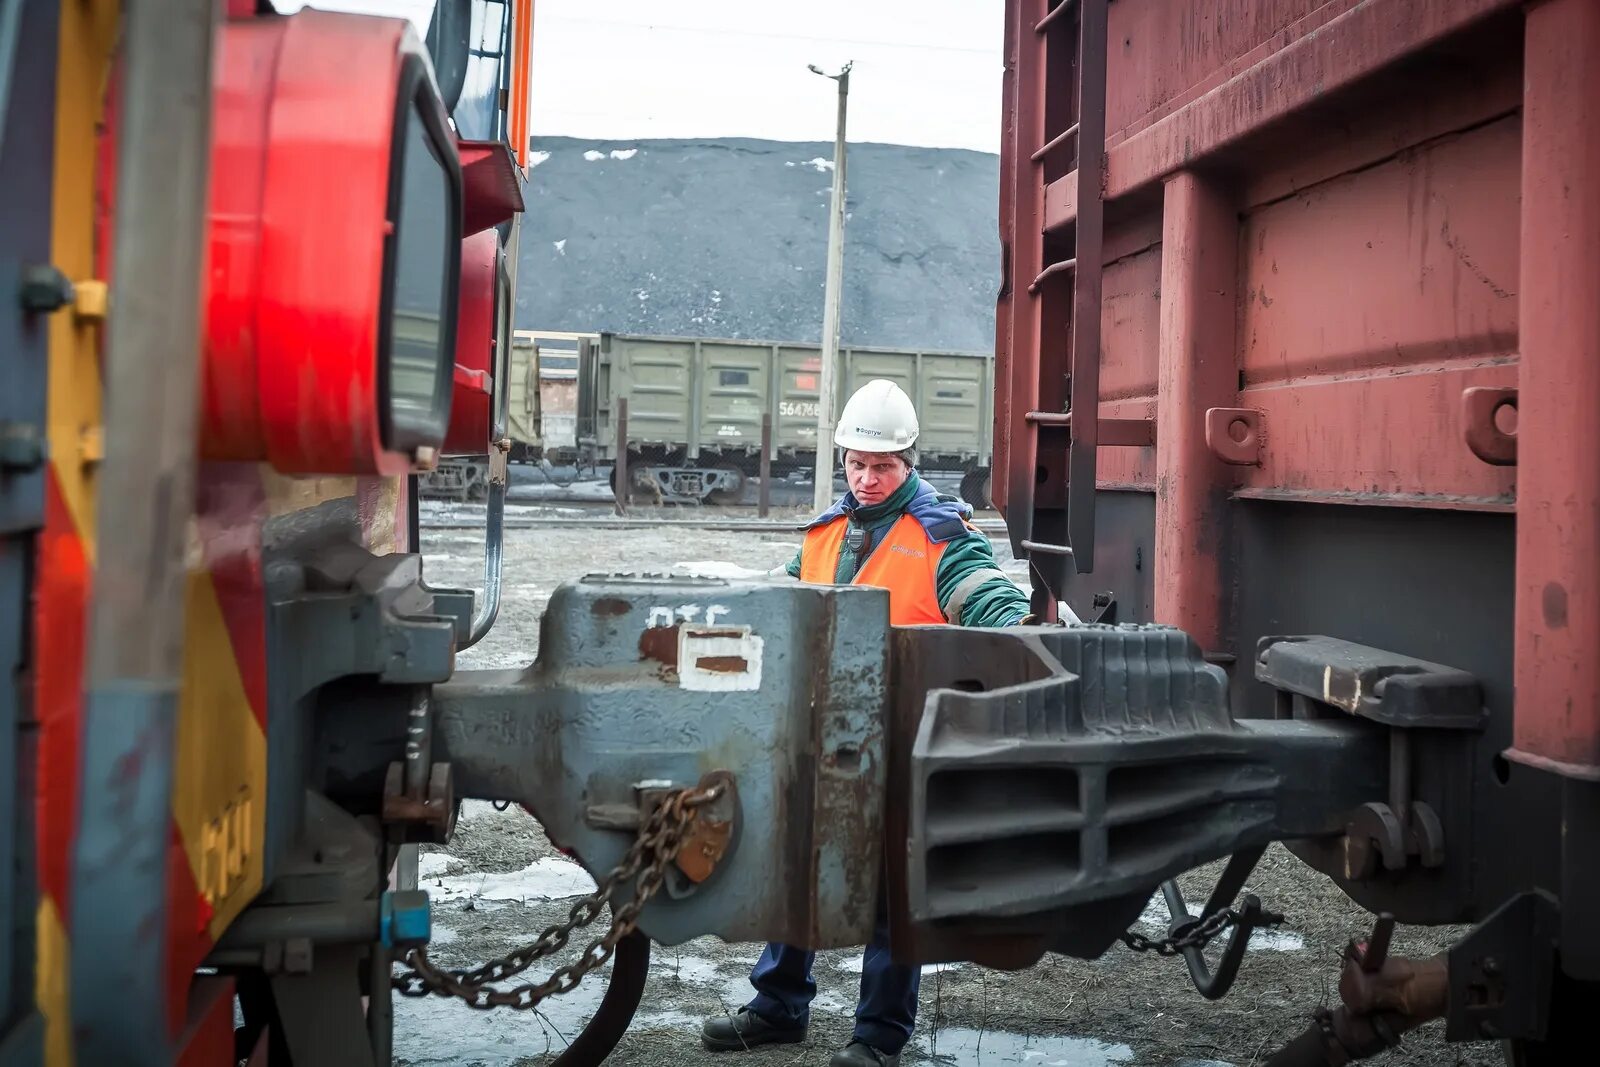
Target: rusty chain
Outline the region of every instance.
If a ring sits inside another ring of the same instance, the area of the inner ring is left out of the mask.
[[[1231,907],[1216,912],[1180,935],[1151,939],[1130,929],[1121,935],[1122,942],[1135,952],[1154,952],[1163,957],[1178,955],[1186,949],[1194,947],[1203,948],[1228,928],[1237,924],[1240,918],[1239,912]],[[1282,917],[1265,912],[1253,925],[1254,929],[1274,926],[1282,921]]]
[[[482,1011],[504,1006],[519,1010],[532,1010],[548,997],[572,991],[584,977],[610,959],[618,943],[635,929],[640,912],[665,881],[666,871],[682,847],[699,808],[720,798],[724,786],[686,788],[667,794],[654,809],[620,863],[597,885],[596,891],[574,903],[565,921],[547,927],[533,942],[471,970],[442,970],[432,963],[424,946],[410,950],[405,959],[411,969],[392,978],[393,988],[408,997],[453,996]],[[613,910],[613,919],[606,933],[587,944],[577,961],[555,970],[547,980],[503,989],[493,986],[523,972],[535,962],[563,949],[577,930],[593,924],[619,888],[631,882],[634,890],[632,899]]]

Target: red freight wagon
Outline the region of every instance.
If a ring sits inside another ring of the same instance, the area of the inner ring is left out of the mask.
[[[1031,558],[1040,610],[1063,598],[1085,620],[1175,623],[1228,671],[1234,713],[1249,718],[1292,714],[1280,688],[1260,683],[1279,634],[1327,635],[1368,683],[1441,663],[1477,677],[1487,711],[1481,730],[1395,729],[1388,825],[1357,835],[1359,860],[1307,845],[1296,850],[1365,906],[1414,922],[1480,921],[1532,890],[1554,934],[1518,938],[1524,952],[1558,953],[1557,991],[1600,971],[1600,399],[1600,5],[1590,0],[1009,0],[1007,10],[994,499],[1006,515],[1016,551]],[[1388,832],[1399,854],[1369,864],[1364,848]],[[1550,1003],[1513,984],[1508,996],[1541,1013]],[[1341,702],[1326,691],[1311,702],[1325,714]]]

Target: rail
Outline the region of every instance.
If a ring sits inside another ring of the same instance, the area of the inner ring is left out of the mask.
[[[802,527],[802,520],[748,519],[678,520],[649,517],[620,517],[609,514],[594,517],[532,516],[504,519],[504,529],[565,528],[600,530],[615,530],[661,528],[677,528],[719,532],[798,532]],[[432,530],[480,530],[484,525],[478,518],[464,518],[429,521],[423,518],[420,528]],[[1006,536],[1007,528],[1002,520],[974,520],[973,525],[980,531],[989,535]]]

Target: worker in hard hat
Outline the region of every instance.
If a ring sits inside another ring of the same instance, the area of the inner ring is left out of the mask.
[[[888,589],[892,625],[946,624],[994,627],[1030,622],[1028,596],[997,567],[988,539],[967,521],[972,509],[955,498],[939,494],[915,473],[918,421],[912,400],[895,383],[877,378],[860,388],[843,407],[833,439],[841,451],[848,493],[807,525],[805,540],[787,572],[805,582],[866,585]],[[705,1047],[719,1051],[749,1050],[761,1045],[803,1041],[807,1031],[810,1003],[817,989],[810,973],[814,954],[785,945],[768,944],[750,978],[758,995],[736,1013],[710,1017],[702,1027]],[[877,929],[865,955],[852,1042],[832,1056],[831,1067],[888,1067],[896,1064],[913,1031],[917,1009],[920,969],[894,963],[890,957],[886,914],[880,901]]]

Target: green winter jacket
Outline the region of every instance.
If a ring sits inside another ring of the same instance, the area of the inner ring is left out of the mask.
[[[989,540],[982,532],[971,530],[947,544],[936,572],[936,597],[948,618],[950,601],[967,578],[985,571],[996,572],[968,592],[953,623],[971,627],[1003,627],[1028,621],[1029,605],[1028,595],[999,570]],[[886,532],[905,512],[915,496],[932,491],[913,471],[904,483],[885,503],[862,508],[850,492],[828,513],[811,524],[822,521],[840,510],[847,514],[852,525],[865,529],[867,536],[866,548],[860,555],[841,549],[834,581],[839,584],[851,583],[860,565],[881,542]],[[789,576],[797,578],[801,575],[801,550],[785,568]],[[963,515],[970,515],[969,507],[958,505]]]

